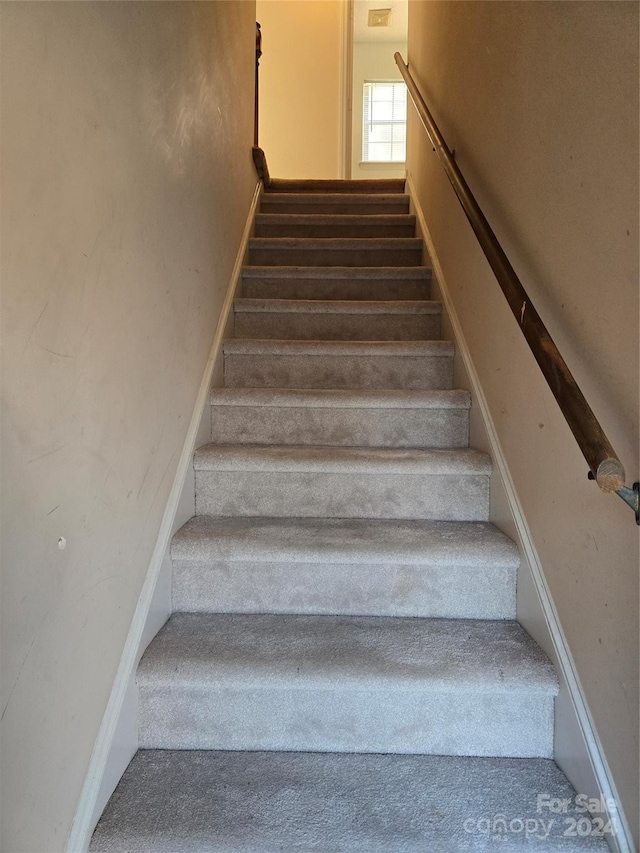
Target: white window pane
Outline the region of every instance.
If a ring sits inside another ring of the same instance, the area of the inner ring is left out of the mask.
[[[403,82],[369,82],[364,84],[363,93],[363,161],[401,162],[405,161],[406,115],[406,88]]]
[[[373,101],[371,113],[371,120],[376,121],[389,121],[394,118],[393,107],[393,101]]]
[[[369,142],[391,142],[393,138],[393,125],[389,124],[377,124],[371,126],[369,137]]]
[[[371,85],[370,83],[372,95],[374,102],[381,101],[393,101],[395,85],[383,83],[375,83]]]
[[[387,143],[373,143],[369,145],[369,161],[391,161],[391,146]]]

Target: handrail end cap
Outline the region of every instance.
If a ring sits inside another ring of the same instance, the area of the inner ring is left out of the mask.
[[[625,481],[625,472],[621,462],[617,459],[613,458],[609,458],[602,461],[598,466],[595,478],[600,488],[606,492],[617,492],[624,487]]]

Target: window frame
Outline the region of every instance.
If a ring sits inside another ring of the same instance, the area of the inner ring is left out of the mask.
[[[361,165],[383,165],[400,166],[406,163],[406,129],[407,121],[406,98],[406,86],[402,79],[367,79],[363,80],[362,99],[362,118]],[[367,113],[371,113],[372,98],[369,92],[377,85],[394,86],[400,86],[405,94],[405,107],[404,118],[400,120],[392,119],[375,121],[370,118],[367,122]],[[402,144],[392,139],[388,142],[380,143],[373,142],[370,138],[371,130],[374,125],[383,126],[405,126],[405,137]],[[367,159],[368,151],[368,145],[382,144],[390,146],[390,154],[393,155],[393,147],[403,144],[404,148],[404,157],[400,160],[388,159],[384,160],[374,159]]]

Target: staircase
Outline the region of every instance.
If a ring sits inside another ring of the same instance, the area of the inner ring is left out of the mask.
[[[147,649],[138,670],[140,750],[129,766],[94,833],[91,851],[367,851],[419,851],[430,853],[494,849],[496,833],[502,850],[603,850],[607,844],[594,837],[563,837],[565,822],[555,814],[536,812],[536,794],[569,799],[575,794],[553,757],[553,707],[558,684],[551,663],[514,619],[518,549],[488,521],[491,459],[468,446],[470,393],[452,388],[454,344],[440,339],[440,304],[429,300],[430,276],[401,181],[308,182],[275,181],[262,201],[235,311],[235,337],[224,344],[224,387],[211,390],[212,442],[195,453],[196,516],[177,533],[172,546],[174,613]],[[521,822],[535,819],[537,836],[516,827],[484,829],[497,815]]]

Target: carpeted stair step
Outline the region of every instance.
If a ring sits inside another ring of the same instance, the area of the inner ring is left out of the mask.
[[[534,853],[608,853],[607,842],[594,831],[566,835],[567,818],[585,822],[585,814],[575,811],[576,792],[552,760],[439,756],[147,750],[138,752],[126,771],[93,836],[90,853],[316,853],[495,853],[496,849]],[[551,799],[572,804],[564,815],[537,812],[537,795],[543,791]]]
[[[332,214],[365,216],[366,215],[393,215],[409,213],[409,196],[405,194],[353,193],[270,193],[263,194],[260,204],[261,213],[284,214]]]
[[[468,446],[470,394],[466,391],[396,391],[312,390],[256,388],[214,388],[211,393],[212,417],[212,441],[217,444],[266,444],[301,445],[310,444],[335,446],[452,448]]]
[[[264,266],[296,266],[300,265],[361,267],[366,266],[418,266],[422,264],[423,243],[421,239],[413,237],[405,238],[300,238],[296,237],[270,238],[252,238],[249,242],[249,263]]]
[[[304,214],[258,213],[255,218],[255,237],[337,238],[402,238],[415,236],[415,216],[407,214],[389,215]]]
[[[357,301],[282,299],[244,299],[234,301],[234,334],[236,338],[315,340],[434,340],[440,338],[441,303],[423,300],[417,301],[402,300],[394,301]]]
[[[249,266],[242,269],[242,295],[247,298],[269,298],[318,300],[425,300],[429,299],[432,270],[424,266],[402,267],[329,267]]]
[[[232,339],[224,342],[224,379],[226,387],[240,387],[366,389],[446,390],[452,388],[453,374],[454,343],[446,341],[372,342],[264,340],[254,339]]]
[[[177,749],[288,750],[331,752],[370,752],[527,757],[551,757],[553,749],[553,707],[558,685],[552,664],[518,623],[505,621],[287,615],[191,614],[173,614],[148,647],[138,667],[140,748]]]
[[[406,181],[402,179],[376,179],[372,180],[360,179],[353,180],[331,179],[272,179],[269,186],[265,188],[265,194],[280,193],[329,193],[366,194],[370,193],[393,194],[404,194]]]
[[[172,583],[173,611],[185,612],[271,613],[459,618],[464,619],[515,619],[516,573],[520,560],[516,545],[491,524],[474,522],[409,521],[405,520],[270,518],[220,518],[202,516],[189,520],[172,539]]]
[[[242,516],[437,519],[459,521],[484,521],[488,519],[491,461],[487,455],[474,450],[429,450],[293,446],[223,445],[208,444],[194,454],[197,515]]]
[[[262,195],[234,308],[234,339],[223,342],[224,387],[211,390],[212,441],[194,454],[195,515],[172,537],[172,615],[149,645],[137,669],[138,751],[94,831],[90,853],[215,853],[358,853],[460,853],[495,849],[557,851],[607,850],[605,841],[593,835],[566,836],[566,821],[535,810],[539,793],[573,802],[576,794],[553,761],[554,703],[559,687],[552,663],[516,620],[517,546],[489,522],[491,459],[468,446],[470,395],[452,388],[455,345],[440,339],[441,305],[430,300],[432,274],[403,180],[275,180]]]

